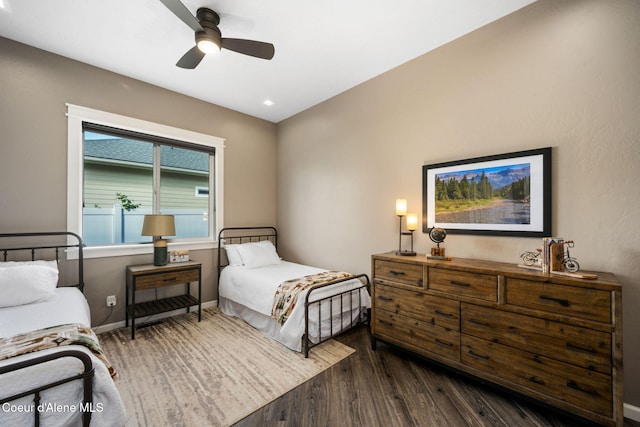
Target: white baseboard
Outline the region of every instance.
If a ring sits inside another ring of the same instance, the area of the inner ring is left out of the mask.
[[[634,406],[630,404],[624,403],[624,417],[635,421],[639,421],[640,423],[640,407]]]
[[[124,320],[121,321],[99,326],[93,328],[94,332],[98,334],[106,332],[125,327],[126,325]],[[179,309],[171,311],[162,313],[144,318],[145,322],[153,321],[185,313],[185,309]],[[211,301],[203,302],[201,305],[202,309],[218,306],[218,300],[213,300]],[[192,306],[190,310],[192,311],[197,310],[197,306]]]

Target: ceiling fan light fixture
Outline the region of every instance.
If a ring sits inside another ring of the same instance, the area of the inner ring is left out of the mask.
[[[212,53],[216,53],[220,52],[221,48],[221,42],[220,37],[216,37],[212,34],[208,34],[206,31],[196,32],[196,42],[198,49],[202,52],[206,54]]]
[[[198,48],[205,54],[214,53],[220,52],[220,47],[213,42],[214,41],[206,40],[202,40],[197,43]]]

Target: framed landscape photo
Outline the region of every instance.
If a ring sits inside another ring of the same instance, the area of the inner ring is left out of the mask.
[[[433,227],[444,228],[448,233],[540,237],[551,235],[551,147],[455,161],[423,166],[423,232],[427,233]]]

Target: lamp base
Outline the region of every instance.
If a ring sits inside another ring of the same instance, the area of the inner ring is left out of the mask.
[[[158,239],[154,241],[154,257],[153,264],[156,266],[165,266],[168,262],[168,255],[167,244],[166,240],[162,239]]]
[[[417,254],[416,252],[410,251],[396,251],[395,254],[401,256],[416,256]]]

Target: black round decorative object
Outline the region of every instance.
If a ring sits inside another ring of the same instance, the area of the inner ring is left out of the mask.
[[[438,245],[436,247],[431,249],[431,256],[428,258],[435,259],[445,259],[445,248],[440,248],[440,243],[444,242],[447,234],[445,229],[436,227],[434,227],[429,230],[429,238]]]
[[[438,247],[440,243],[444,242],[445,239],[447,234],[445,229],[441,228],[433,227],[429,232],[429,236],[432,241],[436,243]]]

